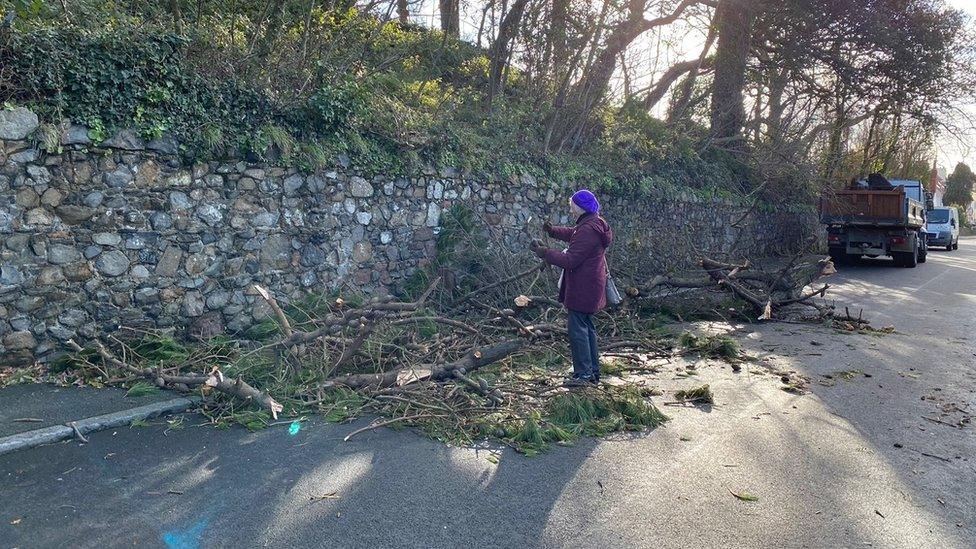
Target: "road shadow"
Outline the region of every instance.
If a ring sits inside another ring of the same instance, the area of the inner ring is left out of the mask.
[[[342,438],[368,422],[368,418],[346,425],[333,425],[314,419],[294,437],[282,426],[251,434],[238,427],[220,431],[208,426],[166,432],[163,426],[91,434],[91,444],[64,443],[0,457],[0,468],[7,482],[0,491],[6,501],[17,501],[15,494],[32,494],[12,511],[22,518],[15,527],[5,520],[0,527],[0,538],[6,546],[109,546],[128,545],[184,547],[238,547],[268,544],[279,546],[404,547],[454,547],[459,539],[482,540],[489,546],[537,546],[555,502],[598,443],[587,438],[572,447],[559,447],[532,459],[506,449],[456,449],[411,432],[382,430],[362,434],[347,443]],[[622,434],[616,440],[635,440],[640,435]],[[45,528],[52,520],[64,525],[60,529]],[[202,422],[202,417],[192,416],[188,423]],[[53,485],[49,476],[63,474]],[[118,510],[126,510],[121,523]]]
[[[976,547],[976,493],[972,490],[976,477],[976,441],[970,428],[951,426],[976,410],[976,363],[973,342],[976,327],[976,267],[976,255],[964,249],[930,256],[928,263],[916,269],[889,268],[882,260],[865,260],[852,269],[841,270],[834,284],[837,304],[852,303],[851,311],[863,310],[876,328],[889,323],[896,331],[892,334],[849,333],[815,325],[738,325],[732,330],[761,357],[787,354],[776,369],[796,371],[810,378],[809,390],[834,416],[820,419],[853,430],[854,436],[870,445],[870,451],[881,455],[885,468],[896,475],[898,484],[907,487],[904,497],[942,523],[943,534],[964,547]],[[747,337],[750,332],[762,333],[761,342],[777,344],[781,349],[766,353],[756,341]]]
[[[343,437],[369,420],[337,426],[313,419],[291,436],[286,425],[252,433],[238,427],[219,431],[192,415],[178,431],[163,423],[149,428],[122,428],[90,435],[90,444],[64,443],[0,457],[0,545],[31,547],[251,547],[255,546],[346,547],[730,546],[816,546],[811,540],[843,539],[852,548],[897,539],[907,546],[966,546],[974,534],[973,452],[972,433],[926,422],[919,415],[932,413],[933,401],[919,399],[937,393],[971,400],[976,372],[960,367],[972,347],[947,343],[943,334],[911,333],[913,325],[930,317],[919,312],[889,336],[845,335],[810,326],[762,325],[790,348],[788,366],[816,380],[824,374],[854,367],[872,375],[829,387],[811,383],[812,396],[792,396],[775,389],[759,392],[749,376],[726,383],[723,407],[683,410],[670,425],[644,434],[617,434],[605,440],[587,439],[530,459],[508,450],[454,448],[407,431],[377,430],[343,443]],[[860,296],[868,317],[878,303],[920,311],[933,295],[945,296],[939,311],[958,315],[976,300],[967,257],[941,265],[948,273],[921,296],[908,268],[884,286],[841,273],[842,294]],[[760,488],[763,499],[751,508],[727,494],[728,486],[746,481]],[[902,514],[865,505],[864,486],[879,494],[892,492]],[[703,423],[713,435],[683,443],[678,434]],[[972,313],[952,328],[951,338],[972,335]],[[809,408],[822,404],[828,412],[793,420],[795,407]],[[820,358],[791,350],[805,348],[813,337],[830,347],[817,346]],[[754,478],[741,478],[729,464],[761,473]],[[743,336],[760,328],[753,324],[736,327]]]

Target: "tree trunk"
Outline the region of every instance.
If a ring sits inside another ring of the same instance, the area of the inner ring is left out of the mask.
[[[526,6],[529,0],[515,0],[499,26],[498,35],[489,51],[490,61],[488,101],[489,108],[501,87],[503,72],[510,55],[510,44],[518,28]]]
[[[752,0],[722,0],[717,9],[716,16],[718,37],[711,111],[711,131],[713,138],[720,140],[725,148],[734,151],[742,151],[745,147],[742,132],[745,120],[743,93],[745,82],[745,73],[750,50],[751,32],[757,9]]]
[[[575,134],[576,138],[580,135],[583,123],[587,120],[590,112],[604,97],[610,80],[616,67],[619,56],[635,39],[645,32],[656,27],[670,24],[677,20],[689,6],[698,4],[700,0],[682,0],[670,14],[650,20],[644,18],[647,0],[629,0],[627,19],[617,24],[610,33],[603,48],[595,58],[594,62],[587,69],[580,81],[569,94],[574,99],[579,113],[578,122],[562,131],[562,143]]]
[[[551,70],[552,81],[558,84],[561,79],[568,56],[567,47],[567,19],[569,4],[569,0],[553,0],[550,20],[549,39],[552,53],[551,62],[547,65]]]
[[[882,114],[880,110],[876,110],[874,116],[872,116],[865,144],[864,145],[864,152],[861,164],[857,175],[860,177],[865,177],[871,161],[875,155],[871,153],[874,145],[876,130],[877,126],[882,118]]]
[[[890,134],[889,144],[882,159],[881,168],[882,173],[890,172],[892,160],[901,147],[902,141],[901,130],[902,132],[902,117],[901,112],[896,112]]]
[[[183,36],[184,32],[183,18],[181,10],[179,0],[170,0],[169,3],[170,10],[173,21],[176,34]]]
[[[707,55],[714,42],[715,36],[714,30],[710,30],[700,56],[696,59],[685,61],[671,66],[651,89],[643,101],[643,108],[649,111],[662,99],[673,84],[684,74],[692,73],[689,79],[695,78],[698,72],[711,66],[711,62],[707,60]],[[684,89],[681,94],[684,95]]]
[[[752,130],[752,141],[755,143],[759,142],[762,135],[762,125],[764,108],[763,101],[763,93],[762,85],[758,84],[756,87],[755,101],[753,107],[753,114],[751,122]]]
[[[605,46],[595,58],[593,63],[572,94],[580,98],[580,103],[585,106],[594,104],[602,98],[616,65],[619,54],[642,32],[643,14],[645,4],[644,0],[631,1],[630,17],[619,25],[609,34]]]
[[[626,57],[624,52],[619,53],[619,61],[621,69],[620,73],[621,73],[623,80],[623,97],[628,101],[632,96],[632,88],[630,76],[630,70],[626,64]]]
[[[445,34],[455,37],[459,37],[460,21],[460,7],[459,0],[439,0],[440,21],[441,29]]]
[[[789,71],[786,69],[779,69],[770,77],[768,114],[766,120],[767,131],[768,139],[774,150],[778,150],[783,144],[783,117],[785,106],[783,102],[783,98],[789,78]]]
[[[256,53],[258,57],[263,58],[267,57],[271,52],[276,39],[283,24],[284,6],[284,2],[273,2],[265,27],[257,44]]]
[[[585,75],[588,69],[592,64],[595,53],[600,42],[607,18],[610,5],[612,0],[603,0],[601,10],[597,20],[591,32],[584,41],[589,47],[584,46],[578,49],[571,63],[566,64],[567,69],[559,84],[553,104],[553,109],[548,121],[543,150],[548,153],[553,150],[561,150],[561,137],[567,128],[571,128],[572,124],[564,120],[567,114],[566,104],[572,90],[570,82],[574,67],[578,65],[584,51],[588,52],[582,73]],[[559,143],[556,147],[553,143]]]
[[[844,100],[838,91],[833,110],[833,123],[828,134],[828,138],[823,176],[825,183],[830,184],[836,182],[838,178],[838,173],[843,157],[843,132],[850,126],[847,122],[848,114]]]
[[[408,0],[397,0],[396,4],[399,23],[402,25],[406,25],[409,21]]]
[[[301,61],[303,69],[307,64],[307,54],[311,28],[312,15],[315,9],[316,0],[310,0],[304,21],[302,37],[302,48]]]

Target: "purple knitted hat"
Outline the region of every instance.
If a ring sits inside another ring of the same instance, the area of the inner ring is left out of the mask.
[[[581,189],[572,195],[571,201],[587,213],[594,213],[599,211],[600,205],[593,193],[586,189]]]

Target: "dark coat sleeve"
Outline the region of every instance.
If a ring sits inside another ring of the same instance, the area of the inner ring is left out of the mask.
[[[561,241],[568,242],[570,241],[573,234],[574,228],[572,227],[562,227],[554,226],[549,230],[549,235],[554,238]]]
[[[563,252],[552,249],[546,250],[545,261],[550,264],[558,266],[564,269],[572,270],[576,268],[585,260],[594,255],[596,250],[601,244],[599,237],[594,229],[587,227],[581,227],[569,241],[569,246],[566,252]]]

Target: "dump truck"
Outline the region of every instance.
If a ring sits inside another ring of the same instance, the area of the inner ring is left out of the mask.
[[[921,182],[906,180],[890,181],[890,188],[872,188],[861,182],[847,189],[836,191],[820,199],[820,221],[827,226],[827,243],[830,256],[838,264],[845,264],[865,256],[869,257],[890,256],[898,266],[915,268],[918,263],[925,263],[927,253],[925,192]]]

